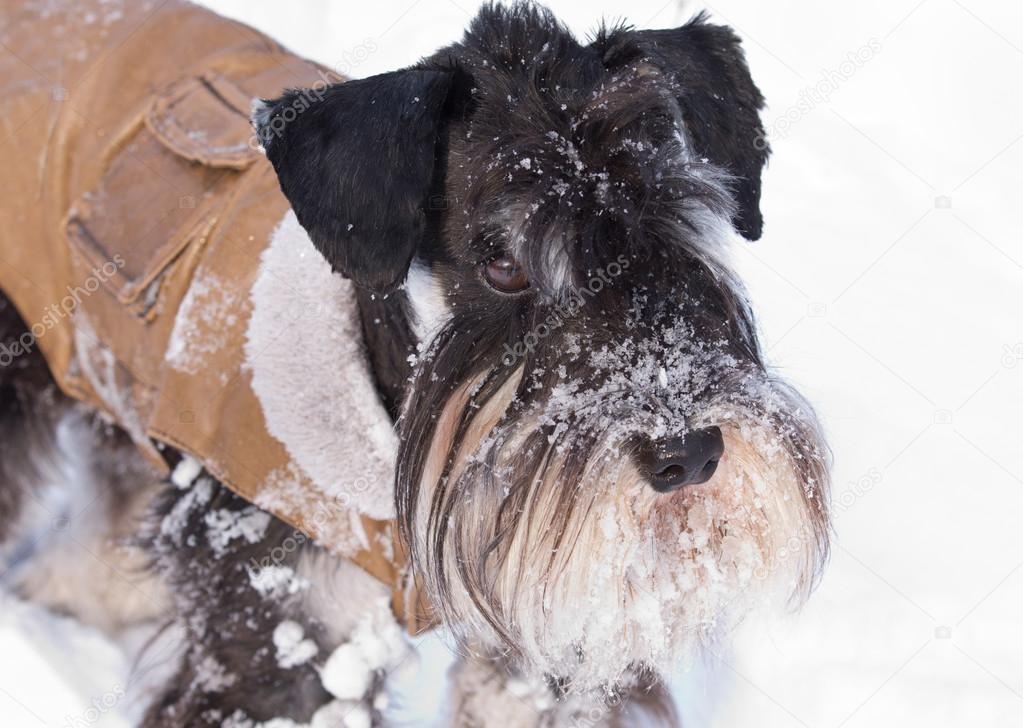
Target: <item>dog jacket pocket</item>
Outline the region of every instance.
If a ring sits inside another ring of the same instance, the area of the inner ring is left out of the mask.
[[[253,143],[247,116],[248,99],[242,90],[218,74],[183,79],[165,93],[154,98],[148,110],[130,126],[107,160],[101,181],[74,204],[67,221],[67,233],[72,246],[94,270],[114,263],[117,270],[102,281],[121,303],[133,305],[136,314],[149,315],[155,303],[159,281],[191,241],[202,240],[229,199],[239,174],[261,156]]]
[[[97,179],[73,205],[65,221],[75,292],[76,367],[69,374],[68,387],[92,401],[100,401],[119,423],[137,422],[130,434],[153,461],[159,460],[145,433],[163,385],[166,352],[177,313],[212,234],[249,178],[246,172],[261,156],[255,145],[248,145],[252,134],[244,108],[248,103],[244,93],[224,77],[209,74],[177,81],[165,92],[147,100],[141,112],[129,117],[102,158]]]

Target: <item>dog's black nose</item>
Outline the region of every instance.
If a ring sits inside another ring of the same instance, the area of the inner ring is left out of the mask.
[[[721,430],[716,426],[687,433],[684,437],[674,437],[654,441],[648,440],[639,448],[638,459],[640,468],[656,491],[666,493],[676,491],[684,486],[705,483],[712,477],[724,452],[724,446]]]

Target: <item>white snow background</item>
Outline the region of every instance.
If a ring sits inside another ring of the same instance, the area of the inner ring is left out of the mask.
[[[866,0],[859,2],[721,0],[706,8],[742,35],[754,77],[768,98],[767,125],[787,117],[789,129],[772,137],[774,153],[764,181],[765,238],[735,252],[751,291],[771,360],[819,407],[834,451],[836,531],[833,558],[821,588],[801,613],[783,621],[753,620],[736,637],[734,649],[704,667],[674,679],[688,728],[866,728],[1023,726],[1023,464],[1020,421],[1023,410],[1023,142],[1023,7],[999,0]],[[211,0],[205,4],[269,32],[294,50],[359,78],[400,67],[458,37],[476,6],[471,0],[378,0],[361,3]],[[121,705],[85,723],[89,706],[123,684],[129,666],[118,650],[95,635],[6,599],[0,607],[0,726],[126,725]],[[601,19],[627,18],[639,27],[675,27],[699,7],[670,0],[548,0],[553,10],[581,35]],[[429,715],[440,692],[447,653],[430,639],[418,678],[420,714]],[[807,90],[816,86],[829,95],[808,100]]]

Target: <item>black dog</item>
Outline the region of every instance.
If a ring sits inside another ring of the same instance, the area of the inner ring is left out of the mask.
[[[812,409],[766,369],[743,288],[727,264],[726,249],[738,236],[761,237],[760,176],[768,154],[759,115],[763,103],[733,32],[699,17],[676,30],[603,29],[583,44],[541,6],[485,6],[461,40],[405,70],[330,86],[312,98],[300,89],[256,105],[252,123],[302,229],[333,270],[354,282],[369,363],[381,400],[394,418],[399,444],[394,485],[398,524],[430,603],[465,653],[453,681],[452,718],[459,725],[601,725],[617,725],[646,708],[674,720],[657,681],[680,660],[730,627],[776,582],[797,600],[809,594],[827,553],[827,455]],[[388,676],[403,650],[368,578],[307,541],[280,560],[296,587],[254,589],[245,565],[294,535],[289,527],[273,518],[257,540],[215,548],[207,536],[211,510],[258,520],[256,508],[204,476],[188,489],[153,485],[134,492],[157,498],[144,545],[157,577],[174,596],[150,611],[171,610],[184,635],[177,674],[148,712],[145,725],[258,725],[278,716],[322,726],[386,724]],[[34,355],[0,371],[5,443],[23,442],[24,457],[4,456],[1,529],[19,522],[62,408]],[[81,466],[107,471],[124,448],[118,436],[88,431],[106,445]],[[0,299],[1,335],[16,339],[24,326]],[[52,604],[67,606],[30,578],[17,587]],[[115,605],[100,604],[95,620],[121,625]]]

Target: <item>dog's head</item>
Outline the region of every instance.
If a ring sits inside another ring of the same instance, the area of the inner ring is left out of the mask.
[[[585,45],[537,5],[486,6],[462,40],[409,69],[333,86],[296,114],[296,91],[257,110],[256,128],[301,224],[336,271],[404,308],[420,343],[403,397],[396,490],[399,518],[420,576],[447,622],[464,641],[503,647],[531,666],[581,687],[612,682],[629,669],[666,667],[690,648],[730,625],[768,585],[781,583],[796,599],[809,592],[827,551],[827,457],[811,408],[766,370],[743,289],[726,262],[727,247],[739,236],[760,237],[760,174],[767,157],[759,116],[762,101],[733,32],[699,18],[676,30],[605,29]]]

